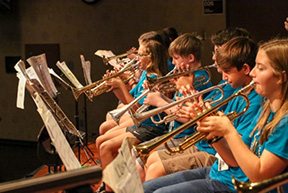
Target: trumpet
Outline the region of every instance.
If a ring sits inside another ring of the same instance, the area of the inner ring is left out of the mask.
[[[139,125],[139,120],[133,118],[135,117],[131,111],[130,110],[132,107],[144,97],[146,96],[149,91],[154,90],[158,84],[159,86],[157,89],[158,91],[163,92],[171,92],[175,90],[175,85],[171,85],[173,84],[169,81],[172,78],[187,74],[188,72],[183,73],[179,76],[179,72],[175,77],[173,73],[176,69],[176,65],[171,71],[164,76],[159,78],[153,78],[147,77],[148,83],[148,89],[142,94],[141,95],[126,106],[121,108],[122,109],[117,109],[110,112],[109,113],[115,122],[118,124],[121,117],[128,111],[130,111],[131,116],[135,124],[135,126]],[[196,81],[196,85],[199,86],[207,84],[210,80],[211,74],[208,68],[215,67],[216,67],[216,64],[208,65],[205,69],[209,75],[209,79],[204,82],[202,82],[206,77],[199,76],[197,80],[194,81]],[[149,106],[147,105],[142,105],[136,112],[139,114],[146,110]],[[204,70],[204,69],[200,68],[202,69],[192,70],[194,71],[193,72],[197,72],[199,70]],[[152,83],[149,84],[149,79]],[[189,73],[193,73],[190,70]]]
[[[134,54],[132,53],[137,54],[138,52],[138,50],[134,50],[136,51],[132,51],[125,53],[113,56],[107,57],[103,56],[102,59],[104,64],[108,65],[109,63],[109,61],[114,60],[115,60],[119,63],[123,62],[123,58],[129,55],[130,54]]]
[[[249,85],[246,86],[240,90],[224,100],[217,104],[213,107],[209,109],[205,110],[200,114],[194,118],[183,124],[179,127],[175,129],[148,143],[144,144],[134,145],[133,147],[134,151],[144,164],[146,163],[147,159],[151,153],[157,149],[157,148],[171,139],[193,125],[198,121],[208,116],[215,114],[218,109],[233,99],[237,97],[242,97],[246,101],[246,105],[244,109],[239,113],[235,112],[231,112],[227,115],[231,121],[232,121],[243,114],[248,110],[250,103],[249,98],[244,93],[248,90],[255,84],[252,80]],[[182,142],[178,147],[175,147],[172,151],[166,144],[165,146],[170,153],[178,153],[182,152],[191,146],[195,144],[205,138],[207,133],[197,132],[187,139]]]
[[[119,122],[122,116],[128,111],[130,111],[131,116],[133,113],[131,112],[131,108],[137,103],[145,96],[146,96],[149,91],[150,93],[150,89],[146,89],[141,95],[136,98],[131,102],[125,106],[119,109],[115,109],[115,110],[109,112],[110,115],[117,124],[119,125]]]
[[[236,177],[232,176],[232,181],[237,192],[240,193],[263,193],[271,190],[277,187],[277,188],[284,184],[286,184],[288,181],[288,172],[284,173],[275,177],[258,182],[250,183],[252,182],[241,182],[234,178]],[[277,191],[280,192],[282,191]]]
[[[220,98],[211,102],[210,104],[212,105],[222,100],[224,96],[224,92],[222,88],[224,85],[228,84],[227,82],[221,83],[223,84],[213,86],[207,89],[203,90],[199,92],[188,96],[176,101],[174,101],[164,106],[153,109],[149,111],[144,112],[138,111],[135,112],[133,117],[135,125],[139,125],[139,122],[141,122],[151,117],[152,120],[156,125],[164,123],[166,124],[176,119],[178,117],[172,113],[164,117],[162,120],[156,121],[153,118],[153,116],[162,112],[174,106],[182,103],[189,100],[199,96],[210,92],[216,89],[220,90],[221,94]]]
[[[123,116],[128,110],[133,117],[133,114],[131,110],[133,106],[137,103],[150,92],[151,89],[154,89],[152,88],[147,88],[143,93],[128,104],[125,106],[119,109],[115,109],[115,110],[109,112],[110,115],[117,124],[119,125],[119,122],[122,116]],[[136,111],[142,112],[149,107],[147,105],[143,105]],[[169,75],[175,71],[173,70],[176,70],[176,67],[174,67],[174,69],[173,69],[165,75],[165,76]]]
[[[207,66],[192,70],[188,70],[172,74],[171,74],[167,76],[159,77],[155,78],[147,77],[148,87],[155,87],[155,85],[160,85],[161,83],[161,87],[168,88],[174,87],[170,85],[172,84],[170,81],[171,79],[181,77],[179,76],[184,76],[189,74],[194,73],[198,71],[206,71],[207,75],[208,73],[208,78],[207,78],[204,76],[200,76],[195,78],[193,83],[195,87],[204,85],[208,83],[211,79],[211,71],[208,69],[217,67],[216,64],[214,64]]]
[[[85,86],[80,88],[77,88],[71,87],[71,89],[75,99],[78,100],[79,96],[83,93],[84,93],[88,94],[86,95],[92,97],[93,95],[96,96],[101,94],[105,92],[110,88],[108,87],[104,87],[106,81],[113,78],[118,76],[122,74],[127,71],[135,72],[135,68],[138,68],[140,63],[138,61],[137,63],[137,58],[135,58],[128,63],[122,68],[117,72],[102,79]],[[130,77],[122,81],[126,83],[127,82],[132,78],[134,77],[135,73],[133,73]]]

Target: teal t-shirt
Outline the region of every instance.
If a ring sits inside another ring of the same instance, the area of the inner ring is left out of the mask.
[[[242,139],[247,146],[250,147],[250,150],[259,157],[262,155],[264,148],[270,152],[286,159],[288,159],[288,129],[287,131],[288,123],[288,114],[282,117],[281,121],[277,125],[269,136],[268,140],[261,145],[258,143],[260,136],[259,130],[254,132],[253,136],[250,136],[251,133],[259,119],[259,117],[262,111],[261,107],[258,112],[253,115],[255,115],[250,125],[243,134]],[[249,180],[240,167],[231,167],[227,170],[222,171],[218,171],[218,163],[215,162],[211,168],[210,175],[211,179],[215,179],[227,185],[231,190],[235,191],[231,176],[233,175],[236,179],[244,182],[248,182]],[[271,111],[267,122],[271,121],[275,113]]]
[[[194,125],[186,129],[182,132],[174,137],[175,139],[178,138],[180,138],[191,135],[196,131],[196,129]],[[202,71],[196,71],[194,74],[195,78],[200,77],[204,77],[208,79],[208,73],[207,75],[206,71],[200,70]],[[206,89],[212,86],[212,84],[210,80],[208,83],[201,86],[198,86],[194,88],[198,91],[201,91]],[[173,130],[177,128],[183,124],[183,123],[180,122],[175,120],[170,123],[170,126],[172,129]],[[175,99],[175,94],[173,99],[174,101]],[[209,94],[208,92],[204,97]],[[181,96],[181,94],[177,95],[180,96]]]
[[[130,94],[135,98],[136,98],[141,95],[144,90],[145,90],[143,86],[145,80],[147,80],[147,72],[145,71],[144,70],[140,78],[138,83],[137,84],[134,88],[130,90]],[[144,120],[140,125],[150,126],[162,131],[167,131],[167,126],[164,124],[159,124],[157,125],[154,123],[152,121],[149,117],[148,119]],[[154,115],[153,118],[156,120],[154,121],[158,121],[163,118],[163,115],[161,114],[156,114],[158,115]],[[143,105],[143,102],[146,97],[145,95],[138,103],[142,105]],[[151,106],[149,106],[148,110],[150,110],[155,108],[157,107]],[[155,78],[158,76],[151,74],[153,75],[150,75],[151,78]],[[132,127],[135,128],[135,125]]]

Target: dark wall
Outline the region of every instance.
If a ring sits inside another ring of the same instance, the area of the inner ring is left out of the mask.
[[[286,17],[288,17],[288,10],[287,12],[288,4],[288,0],[276,0],[278,1],[270,0],[252,0],[254,1],[248,0],[243,0],[239,1],[227,0],[227,27],[242,27],[247,29],[251,34],[253,39],[257,42],[261,40],[268,40],[274,37],[279,36],[279,37],[288,36],[288,32],[284,28],[284,22]]]

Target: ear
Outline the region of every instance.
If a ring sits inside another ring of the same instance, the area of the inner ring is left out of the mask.
[[[279,78],[279,83],[282,84],[286,82],[287,82],[287,78],[286,71],[282,71],[282,75],[280,79]]]
[[[246,63],[245,62],[242,68],[243,71],[245,75],[249,75],[249,74],[251,71],[251,67]]]
[[[192,64],[195,60],[195,56],[193,54],[189,54],[188,56],[190,64],[191,62]]]

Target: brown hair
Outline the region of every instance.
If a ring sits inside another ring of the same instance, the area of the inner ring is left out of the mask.
[[[194,56],[196,61],[200,62],[202,57],[202,42],[199,38],[194,35],[190,33],[186,33],[182,35],[181,35],[173,41],[170,45],[168,50],[169,54],[171,57],[175,54],[178,54],[183,57],[183,56],[186,57],[193,53]]]
[[[147,54],[150,55],[151,59],[151,63],[147,65],[146,71],[149,73],[154,73],[158,75],[158,76],[162,76],[168,73],[168,57],[167,52],[165,48],[162,44],[157,41],[153,40],[149,40],[151,41],[143,42],[142,44],[146,49]]]
[[[224,70],[228,70],[233,67],[236,67],[238,71],[242,69],[242,68],[245,63],[249,65],[251,69],[255,66],[255,59],[257,54],[258,48],[257,44],[253,41],[250,39],[246,37],[237,37],[230,40],[221,47],[216,54],[216,60],[217,64],[220,68]]]

